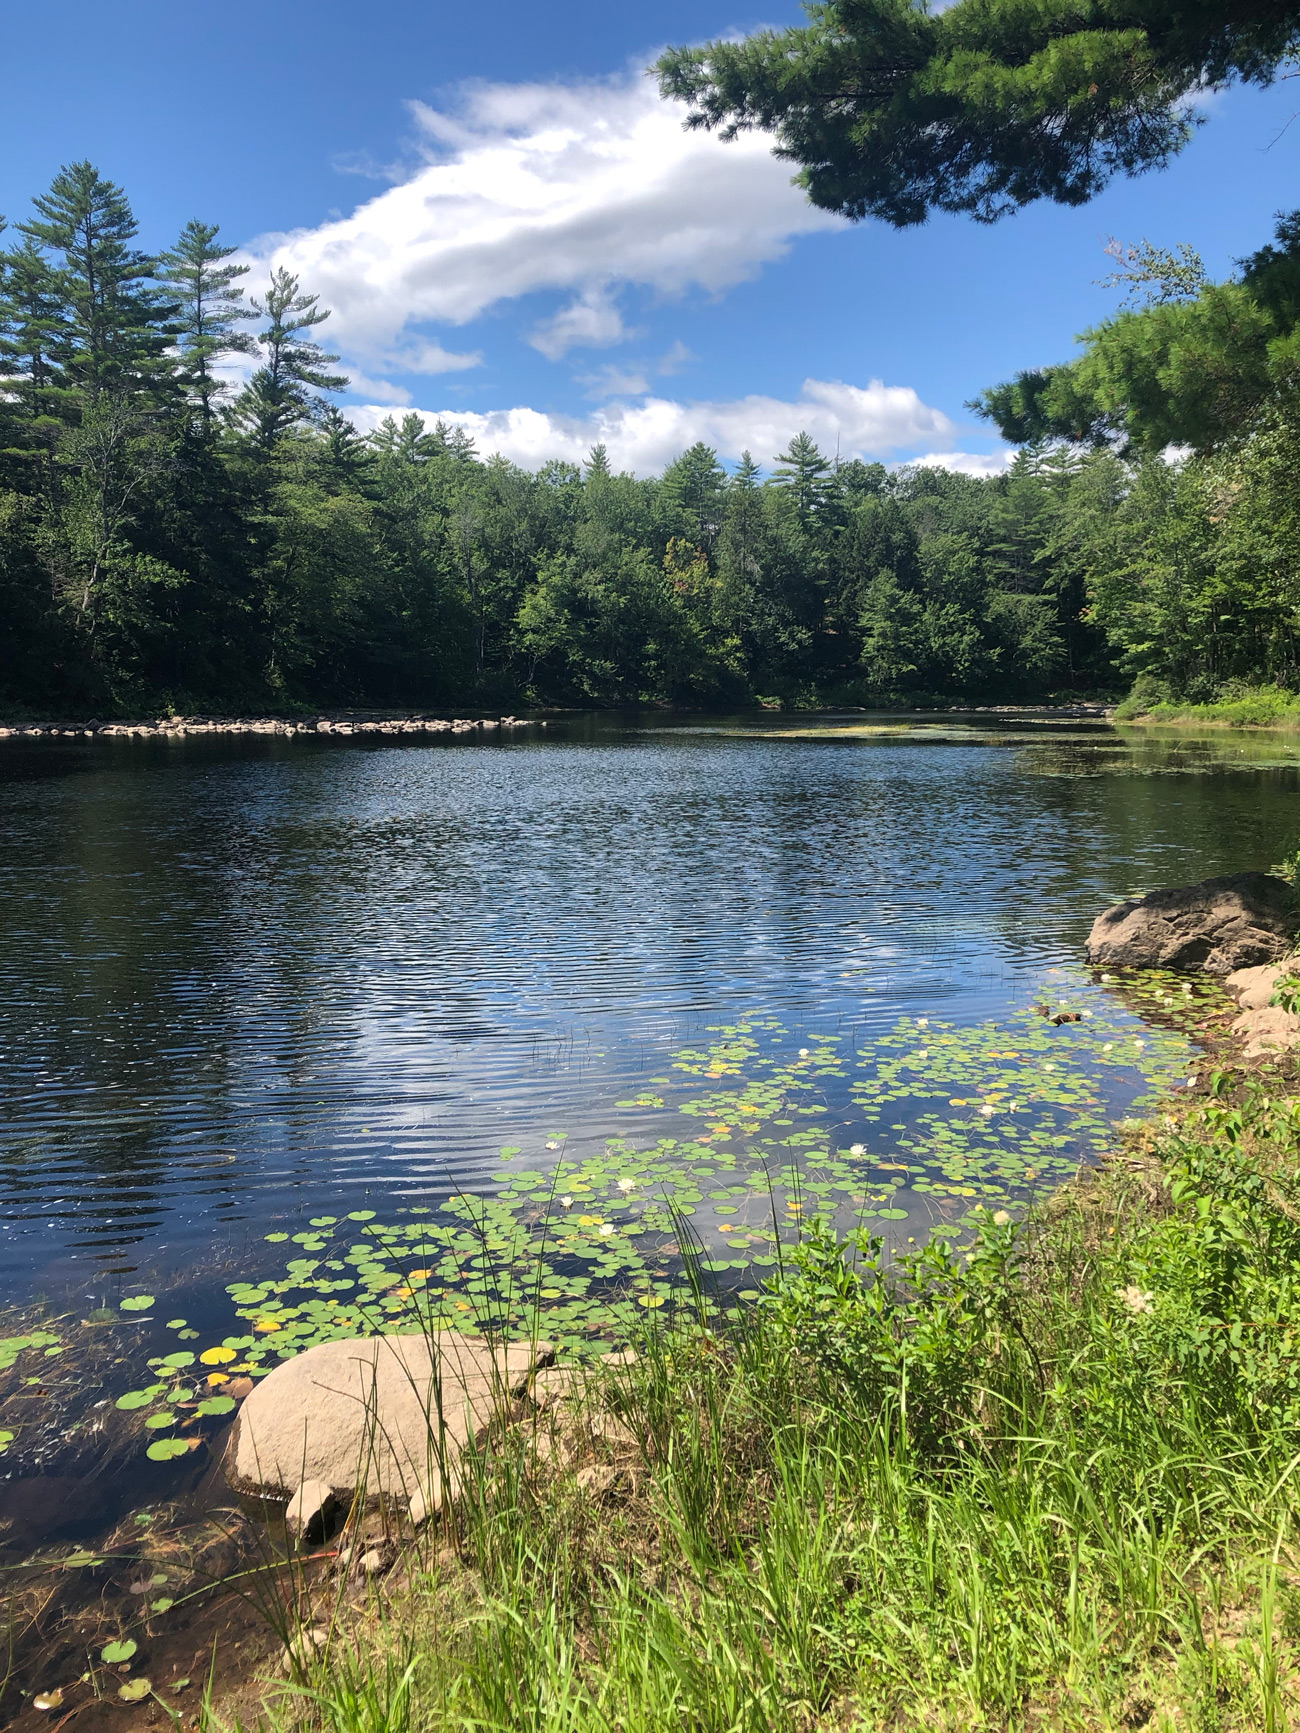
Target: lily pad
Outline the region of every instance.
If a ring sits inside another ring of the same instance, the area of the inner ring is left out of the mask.
[[[199,1403],[196,1412],[202,1416],[211,1416],[222,1415],[232,1412],[236,1405],[235,1400],[228,1396],[212,1396]]]
[[[135,1640],[127,1638],[111,1641],[101,1651],[101,1660],[108,1665],[116,1665],[130,1661],[138,1651],[138,1645]]]
[[[174,1437],[156,1440],[148,1446],[146,1454],[152,1461],[163,1462],[172,1460],[188,1453],[192,1442]]]
[[[138,1312],[147,1310],[155,1304],[155,1297],[151,1295],[137,1295],[120,1301],[120,1310],[131,1312]]]
[[[126,1682],[119,1687],[117,1694],[119,1700],[128,1703],[136,1703],[142,1701],[152,1693],[152,1683],[147,1677],[141,1676]]]
[[[167,1390],[164,1384],[156,1384],[149,1387],[130,1391],[117,1399],[115,1405],[118,1409],[128,1411],[148,1406],[158,1399]]]

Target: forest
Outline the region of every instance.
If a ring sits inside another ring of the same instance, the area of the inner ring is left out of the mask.
[[[1014,703],[1105,696],[1207,702],[1252,688],[1300,686],[1300,432],[1295,383],[1300,346],[1300,218],[1280,218],[1276,239],[1216,285],[1189,248],[1113,247],[1119,306],[1070,363],[992,387],[976,407],[1020,448],[1007,473],[992,477],[833,459],[800,433],[781,454],[747,454],[731,468],[697,444],[652,480],[616,473],[599,445],[581,468],[557,460],[532,473],[478,451],[460,429],[407,413],[362,436],[334,400],[347,383],[323,340],[329,315],[309,286],[280,271],[257,297],[213,225],[195,221],[159,256],[144,253],[126,193],[85,161],[63,169],[0,253],[0,704],[10,714],[98,715],[329,706],[864,704]]]

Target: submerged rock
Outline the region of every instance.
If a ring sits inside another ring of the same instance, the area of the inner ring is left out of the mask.
[[[1294,890],[1284,880],[1262,873],[1244,873],[1208,879],[1192,886],[1156,891],[1143,898],[1120,903],[1104,912],[1094,923],[1085,949],[1091,964],[1122,968],[1158,967],[1202,971],[1219,976],[1278,961],[1290,951],[1300,922]]]
[[[447,1330],[324,1342],[278,1365],[245,1401],[232,1428],[224,1459],[227,1478],[236,1491],[274,1500],[297,1498],[299,1518],[309,1503],[319,1512],[324,1492],[349,1505],[360,1491],[367,1503],[381,1501],[408,1507],[416,1522],[436,1513],[457,1483],[457,1464],[464,1451],[479,1442],[493,1423],[510,1417],[514,1400],[525,1392],[535,1369],[552,1359],[549,1343],[523,1343],[494,1348],[485,1341]]]

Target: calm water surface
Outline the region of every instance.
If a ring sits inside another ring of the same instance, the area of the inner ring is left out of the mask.
[[[1288,747],[1218,738],[1175,744],[1106,727],[981,717],[910,720],[558,721],[507,743],[276,740],[5,742],[0,749],[0,1299],[66,1293],[108,1301],[141,1276],[183,1283],[251,1254],[270,1227],[363,1202],[382,1208],[491,1187],[503,1143],[537,1152],[561,1132],[575,1155],[640,1130],[635,1111],[616,1106],[707,1027],[757,1010],[858,1043],[917,1013],[970,1023],[1022,1004],[1049,970],[1074,964],[1093,914],[1121,894],[1274,862],[1300,830],[1300,772]]]

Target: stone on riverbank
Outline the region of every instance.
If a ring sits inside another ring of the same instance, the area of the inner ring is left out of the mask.
[[[1085,949],[1089,963],[1108,967],[1185,969],[1225,976],[1239,970],[1277,962],[1291,950],[1300,917],[1293,888],[1280,878],[1260,873],[1243,873],[1209,879],[1191,886],[1156,891],[1143,898],[1120,903],[1104,912],[1094,923]]]
[[[383,1502],[410,1508],[417,1521],[436,1513],[457,1480],[457,1464],[465,1450],[480,1442],[493,1423],[510,1417],[536,1369],[552,1359],[549,1343],[518,1343],[494,1349],[485,1341],[449,1330],[324,1342],[278,1365],[247,1398],[233,1427],[225,1455],[226,1476],[236,1491],[277,1500],[294,1498],[319,1508],[323,1492],[348,1505],[360,1489],[368,1503]]]
[[[1300,1017],[1271,1002],[1281,978],[1300,970],[1300,958],[1289,958],[1280,963],[1241,969],[1228,976],[1225,986],[1241,1008],[1240,1013],[1230,1026],[1231,1032],[1244,1043],[1242,1054],[1243,1058],[1257,1058],[1294,1050],[1300,1043]]]

